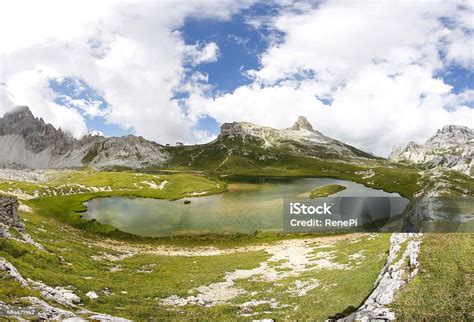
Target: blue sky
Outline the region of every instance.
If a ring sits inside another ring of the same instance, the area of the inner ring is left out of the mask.
[[[212,86],[211,92],[215,94],[231,92],[240,86],[249,84],[253,81],[245,75],[246,71],[259,68],[259,55],[263,54],[269,45],[268,38],[271,34],[275,36],[279,35],[278,31],[269,29],[264,26],[258,29],[251,26],[248,21],[255,18],[267,18],[277,13],[279,6],[258,3],[246,9],[234,14],[227,20],[212,18],[186,17],[182,26],[177,29],[182,35],[184,42],[188,45],[202,44],[213,42],[217,44],[219,48],[218,60],[196,66],[185,64],[189,74],[197,71],[208,75],[208,84]],[[50,79],[49,86],[59,97],[55,99],[56,103],[74,108],[74,104],[68,102],[63,98],[67,97],[91,102],[95,100],[101,100],[101,109],[106,109],[108,104],[104,98],[80,78]],[[99,131],[108,136],[119,136],[134,133],[133,129],[121,127],[115,124],[108,123],[104,117],[85,115],[87,127],[93,131]],[[203,116],[196,125],[197,129],[206,131],[213,135],[217,135],[219,131],[219,123],[210,116]],[[177,91],[174,97],[179,98],[186,98],[188,93]],[[81,92],[77,92],[79,86]]]
[[[189,143],[208,141],[218,135],[220,123],[234,121],[247,121],[280,128],[289,126],[298,115],[303,114],[323,133],[374,153],[385,154],[393,144],[404,145],[408,140],[422,141],[446,122],[472,126],[474,91],[472,6],[442,1],[438,3],[384,3],[353,2],[344,4],[334,1],[223,1],[189,2],[106,1],[96,4],[73,1],[67,4],[54,0],[46,0],[43,6],[31,1],[33,13],[24,20],[39,27],[33,29],[26,24],[12,35],[3,31],[0,50],[8,67],[0,71],[1,95],[4,110],[16,104],[29,105],[35,114],[77,136],[97,131],[107,136],[135,134],[163,143],[182,141]],[[23,8],[11,5],[2,9],[0,17],[5,24]],[[48,11],[54,5],[56,14]]]
[[[50,89],[58,96],[53,101],[59,105],[81,110],[72,100],[77,100],[91,104],[97,101],[99,111],[106,111],[108,107],[108,104],[101,94],[99,93],[82,80],[78,78],[65,77],[63,78],[58,78],[50,79],[48,84]],[[121,136],[134,133],[133,129],[121,127],[119,125],[108,122],[102,115],[91,115],[84,112],[84,116],[87,127],[91,132],[98,131],[104,135],[109,136]]]

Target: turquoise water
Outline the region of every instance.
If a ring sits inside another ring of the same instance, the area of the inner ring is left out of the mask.
[[[399,195],[369,188],[353,182],[326,178],[303,178],[299,179],[273,178],[245,178],[240,182],[232,181],[229,185],[229,191],[216,195],[203,197],[185,198],[192,203],[185,205],[183,200],[172,201],[155,199],[120,197],[96,198],[87,203],[88,210],[82,217],[86,219],[95,219],[101,223],[111,225],[125,232],[143,236],[152,236],[157,237],[188,234],[223,233],[252,233],[258,230],[282,230],[283,197],[307,197],[310,191],[316,187],[331,184],[340,184],[348,188],[333,196],[390,196],[394,197]]]

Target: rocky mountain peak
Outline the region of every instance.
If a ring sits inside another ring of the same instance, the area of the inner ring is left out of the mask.
[[[440,130],[438,130],[438,133],[455,133],[459,132],[461,133],[472,132],[472,129],[469,128],[465,126],[453,125],[446,125]]]
[[[17,106],[10,111],[6,112],[3,117],[4,122],[11,122],[9,123],[24,121],[35,121],[36,119],[30,109],[26,106]]]
[[[445,125],[442,129],[438,130],[436,134],[431,137],[427,142],[434,141],[450,141],[454,140],[458,142],[469,140],[472,140],[474,137],[474,130],[465,126],[453,125]]]
[[[76,140],[50,124],[46,124],[41,118],[36,118],[27,106],[20,106],[6,113],[0,120],[0,135],[5,136],[14,136],[21,137],[25,142],[27,148],[31,151],[38,153],[49,147],[56,153],[62,153],[67,150],[76,143]]]
[[[441,166],[457,170],[469,174],[474,163],[474,130],[465,126],[451,125],[447,125],[440,129],[423,144],[418,144],[411,142],[403,149],[394,148],[389,158],[395,161],[405,160],[417,163],[421,163],[431,167]]]
[[[293,125],[291,128],[293,130],[305,130],[309,131],[314,132],[314,130],[311,124],[307,119],[307,118],[303,116],[299,116],[297,120]]]
[[[407,145],[407,147],[406,148],[411,150],[416,149],[417,149],[421,146],[420,145],[413,141],[410,141]]]
[[[0,118],[0,166],[18,166],[36,168],[57,168],[78,167],[89,165],[99,168],[104,168],[118,166],[137,168],[163,163],[169,156],[162,146],[154,142],[146,140],[142,137],[130,136],[107,138],[100,136],[88,135],[79,140],[64,132],[60,128],[56,129],[53,125],[45,123],[43,119],[35,117],[28,107],[22,106],[13,109]]]
[[[396,145],[394,146],[393,146],[392,150],[389,156],[389,159],[396,160],[398,160],[398,158],[402,152],[403,150],[400,145]]]

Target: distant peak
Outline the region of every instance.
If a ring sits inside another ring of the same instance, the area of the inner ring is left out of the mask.
[[[413,141],[410,141],[407,146],[408,147],[416,147],[420,146],[420,145]]]
[[[30,116],[34,118],[33,114],[29,108],[28,106],[15,106],[14,108],[9,111],[6,112],[5,115],[26,115]]]
[[[293,130],[307,130],[313,132],[314,130],[311,124],[307,119],[307,118],[303,116],[299,116],[297,120],[293,125],[291,128]]]
[[[470,130],[469,128],[465,126],[453,125],[446,125],[440,130],[438,130],[438,132],[442,132],[446,133],[449,132],[466,131]]]

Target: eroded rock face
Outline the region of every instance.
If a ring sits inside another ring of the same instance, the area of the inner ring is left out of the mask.
[[[456,170],[469,174],[474,164],[474,129],[463,126],[448,125],[440,129],[423,144],[418,144],[411,142],[403,149],[397,146],[393,148],[392,152],[389,157],[393,161],[407,160],[416,163],[425,164],[429,167],[435,167],[439,166]]]
[[[24,233],[24,226],[21,221],[18,215],[18,209],[19,205],[17,199],[13,197],[0,197],[0,223],[9,227],[15,228]]]
[[[34,153],[38,153],[52,146],[52,153],[61,154],[69,150],[72,145],[77,144],[76,140],[71,136],[66,134],[60,129],[56,129],[51,124],[47,124],[41,119],[35,118],[27,106],[24,106],[16,108],[12,111],[5,114],[3,118],[0,118],[0,133],[2,136],[13,135],[21,135],[24,139],[26,148]]]
[[[39,169],[83,167],[89,165],[99,169],[120,166],[118,167],[140,168],[153,165],[160,165],[168,159],[169,155],[162,146],[152,141],[148,141],[141,137],[131,136],[106,138],[98,135],[87,135],[80,139],[75,138],[50,124],[45,123],[43,119],[37,118],[32,114],[28,107],[18,107],[0,118],[0,166],[12,168],[26,168]]]
[[[129,136],[107,138],[100,142],[96,143],[90,153],[95,152],[95,156],[90,160],[90,165],[99,168],[104,168],[116,166],[118,165],[133,168],[142,168],[147,166],[158,165],[166,161],[169,157],[168,152],[164,151],[163,146],[154,142],[145,139],[139,136],[127,135]]]

